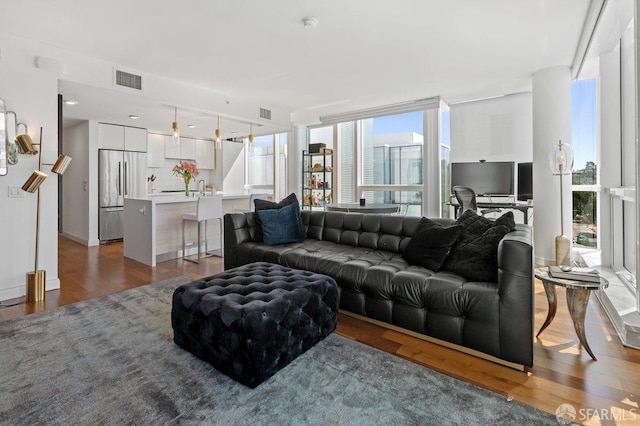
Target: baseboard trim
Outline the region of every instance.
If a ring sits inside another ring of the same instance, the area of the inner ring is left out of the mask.
[[[71,240],[88,247],[97,246],[101,243],[98,239],[87,239],[65,232],[61,232],[60,235],[66,238]]]
[[[345,315],[349,316],[404,334],[432,343],[452,349],[505,366],[520,371],[525,371],[525,367],[524,365],[511,362],[459,345],[409,330],[391,324],[354,313],[340,309],[339,312]]]
[[[0,301],[24,297],[26,293],[26,276],[24,283],[0,290]],[[51,279],[47,279],[45,285],[45,289],[48,293],[48,291],[55,290],[60,288],[60,281],[58,277]]]

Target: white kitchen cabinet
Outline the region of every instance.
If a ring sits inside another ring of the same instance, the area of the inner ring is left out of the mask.
[[[148,167],[163,167],[165,158],[165,135],[158,134],[154,134],[150,133],[148,136],[148,147],[147,151],[148,161]]]
[[[215,142],[213,141],[201,139],[196,139],[196,154],[195,159],[197,164],[200,169],[215,169]]]
[[[128,151],[132,151],[147,152],[147,130],[142,128],[124,126],[124,149]]]
[[[100,149],[107,149],[146,152],[147,150],[147,130],[142,128],[137,128],[104,123],[99,123],[99,140],[98,145]]]
[[[181,138],[180,149],[181,147],[181,159],[195,160],[196,156],[196,140],[191,138]]]
[[[123,126],[101,123],[99,123],[99,143],[98,145],[100,149],[105,149],[124,150],[124,141],[125,135]]]
[[[165,136],[165,157],[173,159],[195,160],[196,156],[196,140],[191,138],[183,137],[180,138],[180,144],[174,144],[172,136]]]
[[[165,158],[176,159],[181,159],[181,144],[174,144],[172,136],[164,136],[164,154]],[[180,141],[182,142],[183,137]]]

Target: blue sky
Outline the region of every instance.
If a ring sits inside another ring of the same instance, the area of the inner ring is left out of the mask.
[[[592,79],[582,80],[575,81],[572,85],[572,146],[574,158],[574,170],[579,170],[584,168],[587,161],[594,161],[597,165],[596,158],[596,78]]]

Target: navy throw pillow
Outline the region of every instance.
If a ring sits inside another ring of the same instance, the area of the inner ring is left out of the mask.
[[[260,199],[255,199],[254,201],[255,211],[269,209],[279,209],[285,206],[292,204],[299,204],[295,193],[291,193],[291,194],[284,198],[284,199],[277,203],[271,201]]]
[[[288,205],[279,209],[265,209],[256,211],[262,224],[263,243],[267,245],[275,245],[294,242],[302,242],[305,238],[304,225],[303,225],[299,206],[297,203]]]
[[[456,244],[452,250],[450,255],[441,269],[456,273],[469,280],[475,281],[496,282],[498,269],[497,260],[497,252],[499,243],[505,235],[515,228],[515,221],[512,212],[507,212],[494,221],[488,219],[478,215],[472,210],[467,210],[455,223],[461,225],[463,229]]]
[[[278,203],[267,200],[261,199],[254,199],[255,212],[260,210],[275,209],[280,209],[285,206],[293,204],[299,205],[298,200],[295,193],[292,193],[286,197]],[[252,239],[252,242],[263,242],[263,235],[261,225],[256,231]],[[300,228],[300,232],[306,234],[306,229],[301,220]]]
[[[423,217],[419,223],[415,233],[407,245],[402,255],[408,263],[426,268],[436,272],[441,268],[444,262],[458,238],[463,228],[461,225],[443,226],[425,217]]]

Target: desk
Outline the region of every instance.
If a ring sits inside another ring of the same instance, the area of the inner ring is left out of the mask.
[[[336,203],[334,204],[327,204],[326,209],[327,211],[331,211],[354,212],[367,214],[380,213],[397,213],[400,207],[398,204],[394,204],[372,203],[362,206],[358,203]]]
[[[478,209],[492,208],[509,209],[513,209],[518,210],[522,212],[524,217],[524,223],[528,224],[529,217],[528,212],[529,209],[533,209],[533,205],[523,203],[503,202],[477,202],[476,204]],[[457,212],[460,204],[454,203],[449,203],[449,205],[454,206],[456,214],[455,215],[457,218]]]
[[[585,333],[584,324],[585,316],[591,290],[603,289],[608,287],[608,281],[604,278],[600,277],[600,282],[590,282],[559,278],[552,277],[547,267],[535,268],[535,277],[541,280],[544,286],[548,301],[549,307],[547,318],[535,337],[537,337],[547,328],[555,316],[557,304],[556,286],[565,287],[568,309],[574,324],[574,328],[580,342],[593,360],[597,360],[587,342]]]

